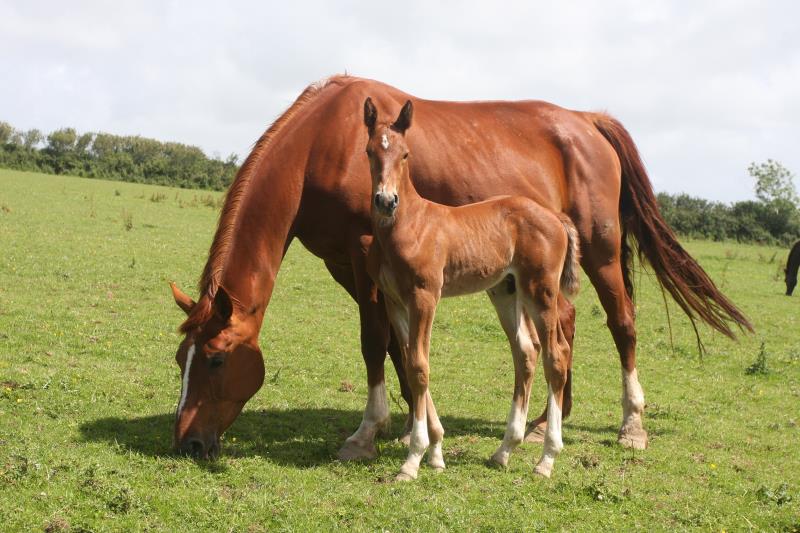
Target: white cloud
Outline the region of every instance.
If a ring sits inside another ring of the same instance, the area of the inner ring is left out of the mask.
[[[341,71],[380,79],[421,97],[454,99],[539,98],[577,109],[606,109],[632,130],[658,190],[681,191],[725,201],[752,197],[752,184],[746,174],[747,163],[773,157],[800,174],[800,153],[795,146],[800,134],[800,41],[796,26],[800,5],[792,2],[638,2],[628,1],[488,4],[484,2],[329,3],[318,1],[221,5],[213,2],[0,2],[0,103],[0,118],[18,127],[51,130],[63,126],[143,135],[200,145],[209,153],[246,155],[251,143],[309,82]]]

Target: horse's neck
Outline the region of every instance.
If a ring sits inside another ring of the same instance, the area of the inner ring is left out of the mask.
[[[265,172],[253,177],[248,190],[242,197],[235,223],[229,234],[230,239],[227,257],[222,266],[221,283],[230,294],[245,308],[256,312],[261,319],[271,296],[278,271],[285,253],[293,237],[291,229],[299,209],[301,190],[293,181],[292,174],[302,175],[287,169],[279,176],[272,172]],[[277,190],[280,186],[286,188],[287,194],[279,194]],[[269,195],[265,192],[269,186]]]

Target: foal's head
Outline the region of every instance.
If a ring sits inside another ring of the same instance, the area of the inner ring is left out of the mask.
[[[406,130],[410,127],[413,113],[413,106],[410,100],[405,103],[396,120],[392,123],[378,121],[378,112],[370,97],[364,103],[364,121],[369,133],[369,138],[366,149],[369,160],[372,179],[372,189],[375,212],[384,219],[392,219],[400,202],[399,191],[402,180],[408,178],[408,160],[409,152],[405,137]]]
[[[235,307],[225,288],[219,287],[213,300],[204,297],[196,303],[173,284],[172,289],[176,304],[191,317],[181,327],[186,336],[177,349],[176,360],[180,368],[182,380],[181,393],[176,411],[174,442],[178,451],[200,458],[214,458],[220,451],[220,436],[233,423],[245,404],[262,386],[264,374],[263,356],[257,344],[258,330],[257,319],[249,313],[242,313]]]

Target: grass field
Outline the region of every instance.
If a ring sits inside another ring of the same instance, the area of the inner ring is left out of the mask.
[[[642,453],[623,449],[615,443],[620,416],[620,370],[604,315],[588,282],[579,296],[574,378],[575,407],[564,428],[565,446],[550,481],[531,475],[540,446],[527,445],[517,450],[507,470],[491,469],[484,463],[502,438],[513,384],[511,357],[491,307],[484,296],[447,300],[441,305],[433,331],[432,391],[445,428],[446,471],[437,475],[424,466],[416,483],[389,483],[405,457],[405,448],[395,440],[404,422],[402,406],[392,401],[393,434],[379,442],[380,457],[373,463],[345,464],[334,459],[340,444],[357,427],[366,397],[365,371],[359,351],[357,308],[327,274],[321,262],[295,242],[283,265],[260,337],[268,371],[265,385],[224,437],[222,458],[209,464],[171,454],[172,420],[181,385],[174,357],[182,314],[172,301],[167,282],[172,279],[193,295],[216,223],[219,194],[0,170],[0,530],[207,530],[483,530],[800,530],[800,297],[783,297],[782,268],[785,250],[731,243],[686,242],[689,250],[754,321],[758,332],[734,343],[703,328],[707,356],[699,359],[690,325],[671,302],[673,345],[660,292],[648,273],[637,274],[639,374],[646,393],[650,447]],[[538,371],[531,406],[537,415],[544,401],[543,377]],[[387,368],[391,397],[399,398],[397,382]]]

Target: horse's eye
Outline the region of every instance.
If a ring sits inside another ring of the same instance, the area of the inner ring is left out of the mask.
[[[215,369],[218,368],[223,365],[224,361],[224,357],[222,356],[215,356],[211,358],[210,357],[209,364],[211,369]]]
[[[404,154],[403,159],[406,160],[408,159],[409,154],[408,152]]]

